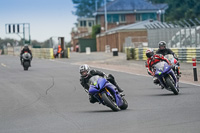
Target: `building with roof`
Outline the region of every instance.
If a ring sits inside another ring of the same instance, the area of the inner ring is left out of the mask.
[[[107,15],[107,28],[108,30],[119,26],[122,25],[126,25],[142,21],[150,19],[161,21],[165,20],[164,19],[164,15],[165,11],[168,7],[168,5],[166,4],[153,4],[150,2],[146,0],[117,0],[110,2],[106,5]],[[101,25],[102,29],[104,29],[105,32],[105,7],[102,7],[98,9],[95,14],[96,20],[96,24],[97,24]]]
[[[79,45],[79,39],[83,39],[84,37],[84,39],[91,38],[92,28],[92,26],[96,25],[95,20],[95,18],[79,18],[77,19],[76,28],[73,28],[71,34],[71,44],[74,50],[75,50],[77,46],[75,45]]]
[[[163,24],[159,21],[149,19],[151,20],[147,20],[123,26],[118,27],[108,30],[105,32],[98,35],[97,35],[96,39],[97,45],[97,51],[104,51],[106,50],[106,46],[109,45],[111,51],[112,48],[117,48],[118,50],[118,51],[122,52],[123,50],[124,45],[127,45],[127,38],[129,42],[128,43],[131,43],[131,46],[134,47],[142,47],[145,45],[143,44],[148,45],[147,29],[146,27],[151,25],[154,26],[161,25]],[[130,46],[130,44],[128,44],[129,46]]]
[[[97,46],[96,45],[97,51],[105,51],[105,46],[108,45],[112,48],[118,48],[119,51],[123,51],[123,44],[124,44],[127,37],[130,38],[130,41],[133,42],[136,47],[141,46],[142,43],[147,43],[147,30],[145,26],[145,24],[158,22],[159,21],[164,20],[164,15],[165,11],[168,7],[168,5],[166,4],[153,4],[150,2],[146,0],[115,0],[106,4],[107,24],[107,30],[105,30],[105,7],[102,7],[97,10],[94,14],[95,15],[95,19],[91,18],[80,18],[78,19],[77,28],[79,30],[74,30],[71,34],[72,38],[71,43],[75,50],[76,45],[79,45],[79,39],[84,38],[91,38],[90,32],[91,30],[91,26],[97,24],[97,25],[101,25],[101,34],[97,35],[97,36],[96,40]]]

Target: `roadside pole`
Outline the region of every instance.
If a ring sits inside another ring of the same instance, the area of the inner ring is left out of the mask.
[[[194,81],[198,81],[197,72],[196,61],[196,57],[193,57],[192,59],[193,65],[193,69]]]

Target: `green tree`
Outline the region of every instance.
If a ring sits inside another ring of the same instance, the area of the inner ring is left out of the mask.
[[[18,40],[8,38],[2,39],[0,37],[0,47],[3,47],[3,45],[7,45],[8,43],[12,46],[15,46],[16,44],[17,41],[18,43],[18,45],[23,45],[23,40],[18,41]]]
[[[92,28],[92,38],[96,38],[96,35],[100,33],[101,31],[101,26],[99,25],[94,25]]]
[[[200,18],[200,1],[198,0],[150,0],[151,2],[156,4],[159,3],[167,3],[169,7],[166,12],[166,20],[168,21],[172,21],[185,19],[189,19]]]
[[[96,1],[97,3],[97,8],[99,8],[104,5],[104,0],[72,0],[73,4],[75,5],[76,11],[72,13],[75,15],[79,17],[93,17],[93,13],[95,12],[96,8]],[[107,0],[107,2],[113,1],[111,0]]]

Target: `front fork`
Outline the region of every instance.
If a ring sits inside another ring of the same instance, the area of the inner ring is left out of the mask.
[[[172,71],[170,71],[167,75],[161,76],[163,77],[158,77],[159,80],[162,86],[164,86],[167,90],[168,86],[166,84],[165,77],[168,75],[168,76],[172,76],[170,77],[172,78],[175,85],[177,88],[177,79],[174,72]]]
[[[95,98],[100,102],[98,103],[103,103],[101,104],[105,105],[102,99],[102,96],[100,91],[99,93],[98,93],[94,95],[93,94],[94,98]],[[108,89],[106,87],[105,90],[107,94],[107,95],[112,96]]]
[[[105,91],[106,91],[107,95],[110,96],[111,99],[115,102],[115,101],[118,106],[122,106],[123,105],[123,101],[121,97],[119,94],[116,94],[117,93],[111,92],[107,88],[105,88]],[[102,101],[102,98],[101,98],[102,96],[101,96],[101,93],[98,93],[98,96],[97,97],[99,97],[99,100],[103,104],[105,103]],[[114,94],[113,93],[114,93]],[[112,95],[113,94],[113,95]]]

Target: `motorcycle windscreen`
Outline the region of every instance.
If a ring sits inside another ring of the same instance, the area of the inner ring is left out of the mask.
[[[101,77],[97,75],[95,76],[94,76],[90,78],[88,83],[90,87],[89,89],[89,93],[92,94],[98,93],[100,89],[102,89],[105,85],[107,81],[107,80],[102,77]]]
[[[160,61],[162,62],[158,62],[158,63],[154,65],[155,70],[156,68],[155,76],[159,76],[163,74],[164,73],[168,72],[171,68],[172,67],[168,65],[165,61]]]
[[[172,54],[168,54],[164,56],[169,62],[172,62],[170,63],[174,65],[177,64],[177,61]]]
[[[171,62],[172,59],[173,61],[173,57],[174,58],[172,54],[168,54],[164,56],[167,60]]]
[[[89,86],[92,85],[97,89],[102,89],[105,85],[107,81],[106,79],[100,76],[96,75],[94,76],[92,76],[89,80],[88,84]]]
[[[100,78],[98,81],[99,89],[100,89],[104,88],[107,81],[105,78]]]

